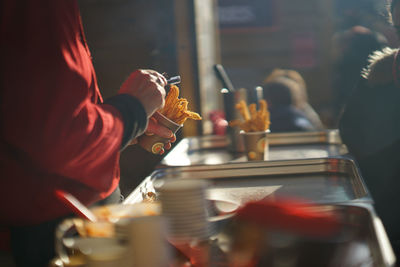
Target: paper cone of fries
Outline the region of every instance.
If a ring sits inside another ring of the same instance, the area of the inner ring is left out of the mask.
[[[240,133],[240,134],[243,138],[244,139],[245,151],[247,158],[249,161],[260,160],[268,160],[269,156],[269,145],[267,135],[269,132],[269,130],[264,131],[252,132],[244,132],[243,129]]]
[[[153,115],[152,119],[156,119],[158,123],[170,129],[174,134],[182,127],[184,123],[187,119],[200,120],[202,119],[198,113],[188,110],[188,100],[184,98],[179,98],[179,88],[175,85],[171,85],[168,93],[166,97],[164,107]],[[150,152],[154,154],[159,154],[163,151],[164,145],[170,140],[154,135],[149,136],[145,134],[139,138],[139,144],[145,149]]]
[[[150,152],[154,154],[160,154],[164,147],[164,146],[169,140],[168,138],[164,138],[157,135],[147,135],[145,134],[140,137],[139,138],[138,142],[141,147]],[[172,131],[175,134],[183,125],[178,124],[169,119],[160,113],[159,112],[155,112],[152,118],[156,119],[158,123],[166,127]]]
[[[231,127],[237,126],[241,129],[240,134],[243,138],[246,155],[248,160],[268,160],[269,156],[269,145],[267,137],[267,133],[269,132],[270,118],[270,114],[268,110],[268,106],[266,100],[259,100],[259,109],[258,111],[255,103],[251,104],[248,106],[244,100],[243,100],[235,105],[235,109],[239,110],[244,120],[235,120],[230,122]]]

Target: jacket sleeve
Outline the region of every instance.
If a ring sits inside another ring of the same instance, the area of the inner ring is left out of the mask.
[[[120,112],[124,122],[124,130],[122,139],[121,150],[122,150],[128,146],[130,142],[145,130],[147,126],[147,115],[143,106],[142,107],[142,103],[135,98],[127,94],[120,94],[110,98],[105,101],[105,103],[114,106]]]
[[[119,173],[118,161],[121,145],[145,130],[147,117],[143,108],[137,100],[129,96],[121,96],[119,100],[109,104],[98,104],[97,83],[89,52],[82,38],[82,34],[79,30],[78,11],[74,1],[46,1],[43,5],[32,4],[32,8],[28,11],[24,9],[20,10],[15,6],[8,7],[8,14],[1,26],[2,39],[1,44],[4,54],[2,64],[3,75],[1,81],[2,92],[1,99],[3,134],[4,141],[19,150],[41,172],[54,174],[77,180],[99,191],[106,191]],[[131,117],[127,120],[129,112]],[[132,108],[126,108],[132,104]]]

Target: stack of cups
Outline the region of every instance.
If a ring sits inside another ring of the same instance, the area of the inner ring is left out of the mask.
[[[206,240],[213,234],[212,224],[210,224],[208,220],[211,208],[210,203],[206,198],[206,190],[208,186],[207,182],[203,180],[194,180],[183,179],[179,180],[166,180],[164,184],[159,188],[162,207],[162,214],[167,219],[168,225],[168,239],[174,243],[185,243]]]
[[[165,234],[165,219],[161,216],[146,216],[142,217],[134,218],[122,220],[116,224],[116,232],[117,238],[121,241],[127,241],[127,252],[125,256],[124,261],[120,266],[135,266],[158,267],[168,266],[169,258],[169,252],[168,245]]]

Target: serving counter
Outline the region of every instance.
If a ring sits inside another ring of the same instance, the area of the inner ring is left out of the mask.
[[[210,185],[207,191],[207,199],[226,201],[241,206],[252,201],[281,199],[287,197],[319,205],[331,206],[345,211],[354,221],[365,223],[368,227],[359,232],[361,243],[355,241],[348,244],[366,247],[366,258],[370,260],[366,265],[353,265],[357,266],[394,266],[395,258],[385,231],[373,208],[373,201],[364,182],[357,164],[348,153],[346,146],[342,143],[337,129],[328,131],[301,133],[272,133],[268,135],[269,147],[269,160],[261,161],[248,161],[243,152],[232,152],[229,148],[229,140],[223,136],[209,136],[185,138],[177,144],[174,148],[164,159],[155,171],[150,175],[126,198],[125,202],[130,204],[141,202],[149,195],[158,195],[158,189],[162,187],[165,181],[180,179],[197,179],[206,180]],[[350,210],[355,213],[350,216],[346,210]]]
[[[291,197],[312,201],[310,202],[324,204],[358,202],[372,203],[372,200],[356,166],[353,160],[344,158],[323,158],[321,159],[311,159],[276,161],[237,162],[215,165],[198,165],[182,167],[170,167],[157,170],[147,177],[140,186],[129,195],[125,202],[130,203],[141,202],[147,193],[157,193],[157,187],[160,187],[165,179],[206,179],[212,182],[208,192],[212,198],[230,201],[241,204],[251,201],[261,200],[267,197]]]
[[[342,142],[338,130],[325,130],[327,131],[309,132],[273,133],[268,134],[269,152],[269,160],[305,159],[306,158],[323,158],[340,156],[348,154],[346,146]],[[233,151],[230,147],[229,137],[224,136],[203,136],[199,137],[193,137],[185,138],[178,143],[174,148],[163,160],[160,167],[173,166],[212,165],[222,164],[232,162],[242,162],[247,161],[243,152]]]
[[[364,192],[363,198],[371,200],[361,177],[357,166],[348,154],[346,146],[342,143],[338,130],[326,130],[314,132],[268,133],[269,153],[269,161],[262,161],[248,162],[244,153],[231,150],[229,140],[226,136],[206,136],[183,138],[162,161],[157,170],[145,179],[126,199],[126,203],[134,203],[142,200],[142,193],[154,191],[152,183],[162,176],[171,177],[171,172],[175,177],[186,178],[206,177],[213,179],[219,175],[231,177],[235,176],[236,184],[242,183],[239,187],[244,187],[253,181],[253,187],[258,191],[269,191],[275,185],[282,187],[281,183],[289,184],[277,191],[285,191],[289,196],[295,189],[297,197],[308,198],[318,202],[330,202],[317,199],[315,195],[320,194],[333,199],[332,194],[337,196],[340,190],[345,195],[349,188]],[[341,172],[334,172],[335,169],[343,168]],[[334,193],[330,192],[335,188],[341,188]],[[290,184],[292,192],[287,191]],[[334,182],[341,187],[333,186]],[[358,186],[353,187],[356,180]],[[261,180],[259,175],[265,175]],[[308,194],[303,189],[308,189]],[[347,171],[343,171],[345,165]]]

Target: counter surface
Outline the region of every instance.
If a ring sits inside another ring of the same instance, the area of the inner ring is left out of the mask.
[[[327,131],[313,132],[277,133],[271,133],[268,135],[269,149],[269,160],[282,160],[332,157],[346,155],[348,151],[346,147],[341,141],[339,134],[337,130],[325,130]],[[223,164],[230,162],[243,162],[247,160],[243,152],[237,151],[233,151],[230,146],[229,139],[225,136],[202,136],[200,137],[193,137],[185,138],[178,143],[169,154],[165,157],[161,163],[162,167],[171,166],[211,165]]]
[[[269,197],[289,196],[325,205],[347,205],[354,208],[359,207],[365,209],[367,217],[359,219],[368,223],[366,234],[362,236],[372,258],[372,266],[394,266],[395,258],[385,231],[380,220],[376,215],[373,206],[373,202],[365,185],[356,163],[348,153],[347,148],[341,141],[337,130],[329,130],[321,132],[269,134],[269,161],[248,161],[242,152],[232,152],[229,146],[229,140],[224,136],[207,136],[186,138],[179,142],[165,158],[157,169],[149,176],[126,198],[125,203],[135,203],[143,201],[143,196],[150,192],[157,193],[157,189],[165,179],[206,179],[210,181],[211,185],[207,192],[209,200],[222,200],[234,202],[242,205],[249,201],[256,201]]]

